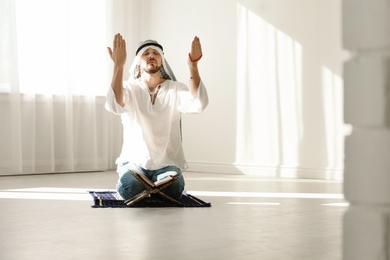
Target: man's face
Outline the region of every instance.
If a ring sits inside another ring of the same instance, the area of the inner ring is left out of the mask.
[[[160,71],[162,64],[162,58],[159,52],[156,50],[152,48],[147,48],[141,56],[141,72],[145,71],[145,72],[150,74],[154,74]]]

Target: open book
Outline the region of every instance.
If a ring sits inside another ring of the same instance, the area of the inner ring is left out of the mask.
[[[133,175],[138,176],[140,178],[151,187],[157,187],[170,182],[176,179],[174,178],[175,174],[170,175],[166,176],[161,179],[154,182],[153,182],[148,178],[144,175],[143,174],[133,173]]]

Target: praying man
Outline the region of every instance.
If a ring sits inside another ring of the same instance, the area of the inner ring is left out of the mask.
[[[117,171],[119,176],[116,188],[118,192],[125,200],[130,199],[144,190],[145,186],[133,176],[132,171],[143,175],[154,182],[168,176],[178,175],[177,180],[163,190],[164,193],[175,199],[180,199],[185,187],[185,181],[182,173],[187,167],[182,145],[181,126],[181,113],[201,113],[208,105],[208,94],[199,74],[198,63],[203,54],[199,37],[194,37],[188,57],[189,75],[189,81],[188,85],[177,81],[173,72],[164,56],[163,46],[154,40],[147,40],[140,43],[135,53],[135,57],[130,68],[130,77],[127,81],[123,81],[124,71],[127,56],[126,43],[123,37],[119,33],[114,36],[113,48],[108,47],[109,54],[114,63],[114,68],[111,86],[106,97],[106,110],[121,116],[123,128],[123,143],[120,155],[117,159]]]

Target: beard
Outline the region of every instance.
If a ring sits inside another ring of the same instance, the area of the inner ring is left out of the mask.
[[[145,72],[149,74],[154,74],[160,71],[161,67],[161,66],[156,65],[152,64],[148,64],[145,68],[144,66],[144,72]]]

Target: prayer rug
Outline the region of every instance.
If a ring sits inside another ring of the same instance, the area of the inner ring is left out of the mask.
[[[152,196],[143,199],[128,207],[124,202],[124,201],[116,191],[89,191],[89,192],[93,199],[94,203],[93,208],[118,208],[116,207],[125,208],[134,207],[132,208],[141,207],[211,207],[211,203],[207,203],[203,201],[196,197],[189,194],[183,194],[179,201],[182,205],[180,206],[176,203],[173,202],[158,194],[152,194]]]

